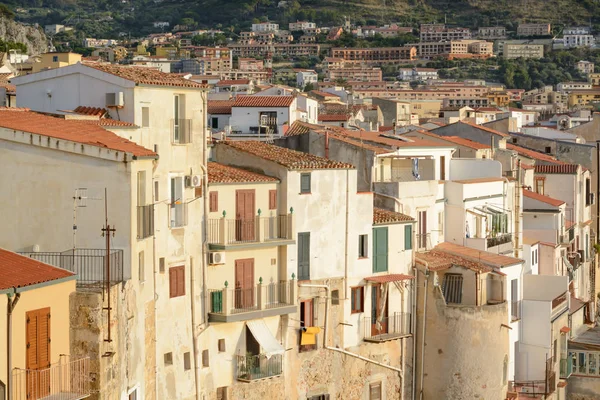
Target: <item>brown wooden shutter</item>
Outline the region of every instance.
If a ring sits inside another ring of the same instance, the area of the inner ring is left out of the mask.
[[[37,327],[38,314],[37,311],[31,311],[26,313],[26,369],[36,369],[39,367],[38,362],[38,355],[37,346],[38,342],[37,333],[38,328]]]
[[[209,211],[212,212],[218,212],[218,192],[216,191],[211,191],[209,194]]]
[[[50,345],[51,341],[50,334],[50,308],[46,308],[38,310],[38,341],[39,363],[39,368],[46,368],[50,366],[51,359],[50,350]]]
[[[185,268],[186,267],[182,266],[181,267],[177,267],[177,296],[181,296],[185,295]]]
[[[177,285],[177,272],[175,268],[170,268],[169,271],[169,287],[170,297],[176,297]]]
[[[277,190],[270,190],[269,193],[269,209],[272,210],[277,208]]]

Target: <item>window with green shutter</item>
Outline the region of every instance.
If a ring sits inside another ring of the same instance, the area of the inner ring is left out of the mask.
[[[404,249],[407,250],[411,250],[412,248],[412,225],[408,224],[410,225],[405,225],[404,230]]]
[[[298,251],[298,280],[310,280],[310,232],[303,232],[298,234],[298,239],[297,243]]]
[[[302,173],[300,177],[301,182],[300,183],[300,193],[307,194],[307,193],[311,193],[311,174],[309,173]]]
[[[211,312],[216,313],[221,313],[222,311],[222,291],[213,291],[215,292],[211,292]]]
[[[382,228],[373,228],[373,272],[384,272],[388,270],[388,230],[387,226]]]

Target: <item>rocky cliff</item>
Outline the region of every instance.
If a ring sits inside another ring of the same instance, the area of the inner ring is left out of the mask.
[[[0,16],[0,39],[4,41],[8,41],[24,43],[27,47],[28,55],[34,55],[46,52],[48,48],[48,41],[42,30],[33,26],[29,26],[21,24],[12,20],[7,19]]]

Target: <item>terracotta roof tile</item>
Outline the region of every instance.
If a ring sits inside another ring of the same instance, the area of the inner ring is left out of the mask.
[[[288,149],[263,142],[255,141],[222,141],[220,143],[238,150],[252,154],[263,159],[277,163],[291,170],[331,169],[355,169],[352,165],[345,163],[320,157],[310,154]]]
[[[119,136],[100,127],[90,122],[99,122],[97,121],[67,120],[61,118],[57,118],[33,112],[28,109],[18,108],[4,108],[0,107],[0,127],[20,131],[31,133],[93,146],[105,148],[128,153],[140,157],[157,157],[156,153]]]
[[[472,262],[480,263],[488,267],[496,268],[500,268],[524,263],[523,260],[512,257],[475,249],[448,242],[444,242],[437,245],[433,250],[454,256],[457,256]]]
[[[216,86],[222,86],[241,85],[247,85],[251,82],[250,81],[249,79],[236,79],[232,80],[221,80],[217,82]]]
[[[78,114],[85,115],[97,116],[102,117],[109,112],[105,109],[104,108],[96,107],[78,106],[72,111]]]
[[[318,119],[319,121],[328,122],[344,122],[348,121],[349,117],[347,114],[320,114],[318,115]]]
[[[529,149],[519,146],[517,146],[511,143],[507,143],[505,147],[509,150],[513,150],[523,156],[537,160],[549,162],[555,164],[568,165],[567,163],[559,160],[550,155],[533,150]]]
[[[331,93],[315,90],[313,90],[308,93],[323,97],[338,97],[340,96]]]
[[[416,257],[416,262],[427,267],[433,271],[440,271],[448,269],[455,265],[479,272],[490,272],[494,270],[492,268],[480,263],[471,261],[464,258],[439,251],[434,250],[424,253],[419,253]]]
[[[576,174],[578,169],[578,165],[574,164],[568,164],[564,165],[535,165],[535,172],[543,174]]]
[[[566,202],[556,199],[528,190],[524,189],[523,191],[523,195],[528,198],[542,202],[557,207],[565,203]]]
[[[121,121],[108,118],[98,118],[100,119],[84,120],[77,120],[86,123],[104,127],[129,127],[133,128],[138,126],[134,124],[126,121]]]
[[[310,132],[311,128],[313,125],[299,121],[295,121],[291,126],[285,133],[285,136],[295,136],[307,134]]]
[[[208,162],[208,184],[223,183],[233,183],[256,182],[279,182],[277,178],[261,174],[244,169],[215,162]]]
[[[383,275],[378,275],[364,278],[365,280],[366,281],[380,283],[398,282],[399,281],[410,280],[415,279],[415,276],[403,274],[387,274]]]
[[[165,73],[153,68],[133,66],[125,66],[113,64],[96,64],[86,63],[85,66],[92,68],[111,74],[136,83],[137,84],[160,86],[168,86],[192,88],[207,88],[207,85],[198,83],[194,81],[183,78],[175,74]]]
[[[410,222],[415,220],[407,215],[397,212],[374,207],[373,212],[373,224],[386,224],[400,222]]]
[[[455,124],[460,124],[467,125],[492,134],[503,137],[510,137],[510,135],[506,133],[502,132],[480,125],[475,124],[470,122],[460,121]]]
[[[235,101],[236,100],[209,100],[207,106],[207,114],[219,115],[218,114],[222,115],[226,115],[231,114],[231,109]]]
[[[36,284],[74,276],[75,274],[69,271],[55,267],[4,249],[0,249],[0,290],[12,288],[19,288]]]
[[[295,97],[291,96],[271,96],[249,95],[245,95],[236,97],[233,107],[289,107],[294,101]]]
[[[525,170],[529,170],[534,169],[534,166],[529,164],[523,163],[521,163],[521,168]]]
[[[488,149],[489,145],[482,144],[471,140],[466,138],[464,138],[457,136],[444,136],[438,135],[430,131],[419,130],[419,133],[438,139],[443,140],[459,145],[472,148],[477,150],[480,149]]]

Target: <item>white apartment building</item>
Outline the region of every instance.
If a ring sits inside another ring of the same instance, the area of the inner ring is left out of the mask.
[[[416,67],[411,69],[409,68],[400,68],[399,71],[398,79],[404,81],[419,81],[438,80],[438,70],[431,68],[418,68]]]
[[[296,72],[296,83],[297,87],[303,89],[308,83],[316,87],[318,80],[318,75],[315,71],[311,70],[304,70]]]
[[[30,207],[44,211],[45,218],[30,210],[21,216],[17,206],[11,216],[29,226],[43,219],[52,229],[52,234],[39,229],[27,231],[34,234],[12,235],[4,247],[25,251],[60,252],[74,247],[73,222],[74,206],[77,214],[77,248],[104,248],[104,241],[99,235],[103,222],[103,202],[91,199],[104,199],[104,188],[108,189],[108,222],[117,228],[110,247],[123,253],[122,269],[126,292],[112,291],[115,310],[109,327],[101,317],[98,322],[101,326],[78,327],[83,342],[90,340],[97,346],[97,388],[111,398],[120,398],[134,392],[138,398],[194,398],[196,393],[207,389],[199,385],[196,366],[201,362],[198,332],[207,322],[203,312],[205,252],[200,244],[205,202],[206,116],[206,87],[178,76],[144,68],[100,64],[88,65],[78,64],[25,76],[15,82],[20,104],[36,111],[65,115],[67,119],[79,118],[70,129],[53,128],[59,119],[48,117],[46,124],[37,124],[35,132],[25,134],[30,149],[42,146],[47,155],[34,152],[32,162],[15,170],[22,174],[49,173],[53,176],[42,180],[44,186],[27,196],[32,202],[44,201],[44,205]],[[115,133],[105,149],[95,144],[103,142],[84,132],[97,124]],[[111,343],[98,338],[98,329],[101,335],[111,329],[116,337]],[[69,158],[60,161],[48,147],[64,152]],[[24,128],[8,125],[11,133],[15,129],[28,132],[27,119],[23,118]],[[142,146],[148,153],[128,155],[137,146]],[[103,371],[116,368],[111,380]],[[98,112],[109,114],[111,118],[97,119]],[[48,204],[55,204],[56,211],[47,214]],[[65,206],[61,205],[66,197],[76,199]],[[4,147],[6,154],[16,154],[11,147]],[[129,161],[146,167],[129,167]],[[120,151],[110,151],[117,145],[125,148]],[[85,208],[78,208],[86,195]]]
[[[265,23],[253,23],[252,26],[252,32],[262,33],[265,32],[274,32],[279,31],[279,24],[267,22],[263,22]]]
[[[250,135],[258,138],[268,135],[279,136],[284,133],[284,126],[290,126],[297,119],[297,99],[293,96],[271,96],[252,95],[248,96],[237,96],[234,103],[232,104],[230,121],[231,131],[232,135]]]
[[[567,48],[588,47],[595,47],[595,38],[593,35],[585,34],[564,34],[563,38],[564,42],[564,46]]]
[[[294,31],[304,31],[313,29],[313,30],[317,28],[316,23],[312,22],[302,21],[297,21],[295,22],[290,22],[289,25],[289,31],[293,32]]]

